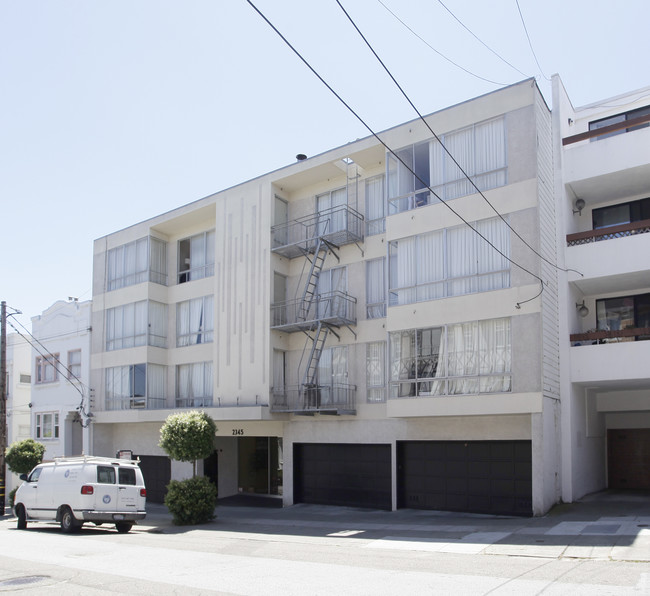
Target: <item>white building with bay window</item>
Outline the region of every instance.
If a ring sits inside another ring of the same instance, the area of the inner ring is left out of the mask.
[[[217,484],[220,498],[238,494],[266,495],[289,505],[302,502],[395,509],[403,507],[523,515],[541,515],[561,499],[569,501],[608,485],[605,450],[610,430],[633,430],[636,442],[645,428],[644,378],[625,357],[643,346],[568,346],[598,326],[590,341],[611,340],[614,327],[629,328],[619,337],[650,337],[645,314],[648,301],[640,255],[615,272],[603,242],[586,249],[567,247],[565,235],[595,235],[572,209],[592,213],[595,227],[621,225],[641,229],[646,218],[648,157],[627,155],[635,175],[621,185],[630,169],[599,153],[604,143],[636,146],[630,134],[610,138],[609,120],[635,134],[644,115],[641,98],[632,102],[628,119],[607,109],[574,110],[556,82],[557,106],[552,114],[533,80],[527,80],[426,116],[380,133],[389,150],[370,136],[293,164],[96,240],[94,250],[91,383],[96,392],[92,444],[96,456],[130,448],[141,459],[151,501],[162,500],[168,480],[191,475],[191,465],[170,461],[158,446],[160,426],[172,411],[204,408],[217,422],[214,452],[198,468]],[[562,143],[571,119],[583,133],[590,118],[605,127],[571,153]],[[604,351],[622,365],[621,372],[605,374]],[[578,318],[573,304],[584,305],[592,317]],[[637,232],[625,246],[640,242]]]

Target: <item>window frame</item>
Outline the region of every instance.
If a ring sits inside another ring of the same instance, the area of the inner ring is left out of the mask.
[[[39,412],[35,413],[35,437],[37,440],[52,441],[60,439],[60,419],[59,412],[51,411],[47,412]],[[45,436],[45,430],[49,424],[49,436]],[[45,420],[49,418],[49,423]]]
[[[177,284],[185,283],[214,276],[216,257],[215,249],[216,237],[216,230],[212,229],[178,240],[177,245]],[[197,249],[193,251],[192,246],[198,239],[202,239],[202,255],[192,255]],[[191,265],[194,259],[198,259],[200,264],[196,266]],[[187,247],[183,248],[183,243],[187,243]],[[201,263],[201,257],[204,261]]]
[[[36,357],[35,364],[35,384],[40,385],[58,382],[58,378],[59,370],[57,365],[60,361],[60,353],[52,353],[44,356],[40,355]],[[47,379],[47,373],[50,368],[52,369],[53,375],[51,379]]]
[[[82,349],[74,349],[67,352],[68,364],[67,366],[68,372],[67,379],[75,381],[75,380],[79,381],[81,377],[82,357]],[[78,362],[73,362],[73,357],[77,357],[75,356],[78,355]]]
[[[183,347],[207,343],[213,343],[214,339],[214,295],[207,295],[198,298],[194,298],[176,303],[176,347]],[[192,303],[197,303],[201,300],[200,322],[198,328],[192,327]],[[187,332],[181,332],[181,327],[185,323],[187,327]],[[187,307],[187,314],[182,312]],[[210,313],[209,318],[205,315]]]
[[[366,399],[367,403],[386,403],[386,390],[387,386],[386,377],[386,365],[387,341],[381,340],[382,341],[366,342]],[[372,366],[378,366],[380,370],[378,373],[382,379],[382,384],[372,383]],[[377,357],[371,353],[375,348],[378,352]]]
[[[136,240],[108,249],[106,259],[106,291],[111,291],[149,281],[161,285],[167,285],[167,242],[153,236],[146,236]],[[134,267],[129,266],[131,257],[134,261]],[[159,263],[159,267],[153,268],[153,262]],[[129,252],[133,250],[133,258]]]

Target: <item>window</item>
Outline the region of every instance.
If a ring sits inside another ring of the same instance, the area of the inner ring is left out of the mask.
[[[477,192],[465,175],[471,177],[475,185],[482,191],[506,185],[507,175],[505,119],[501,117],[440,136],[440,140],[450,153],[435,139],[407,147],[388,156],[388,191],[389,213],[396,213],[437,202],[437,198],[428,191],[430,187],[442,201]],[[454,161],[462,166],[463,173]]]
[[[19,382],[22,384],[31,384],[31,375],[22,373],[19,376]]]
[[[275,349],[273,351],[273,387],[272,389],[274,397],[286,396],[286,383],[285,379],[286,371],[286,352]]]
[[[136,475],[135,470],[131,468],[119,467],[118,470],[118,484],[123,485],[136,486]]]
[[[319,230],[319,235],[323,234],[327,235],[347,229],[347,188],[342,188],[316,196],[316,212],[321,215],[318,220]]]
[[[436,231],[391,242],[389,246],[389,298],[391,306],[506,288],[510,286],[510,273],[508,257],[510,252],[510,239],[509,228],[499,217],[473,223],[473,227],[497,249],[492,248],[471,227],[463,226]]]
[[[37,467],[31,472],[27,480],[27,482],[36,482],[38,481],[40,476],[43,469],[42,467]]]
[[[625,224],[650,219],[650,197],[644,199],[616,204],[592,210],[592,217],[593,229],[599,229],[611,226]]]
[[[58,370],[57,365],[59,361],[59,353],[55,354],[51,354],[46,356],[40,356],[36,357],[36,364],[35,369],[36,375],[36,383],[39,384],[55,382],[58,378]]]
[[[204,343],[208,343],[213,341],[214,322],[214,301],[213,296],[207,296],[182,302],[177,304],[177,331],[176,346],[180,347]]]
[[[639,328],[650,328],[650,294],[641,294],[632,296],[601,299],[596,300],[597,330],[609,330],[614,331]],[[640,335],[628,337],[614,338],[613,341],[633,341],[637,339],[650,339],[649,335]]]
[[[79,380],[81,376],[81,350],[72,350],[68,352],[68,378],[72,380]]]
[[[317,375],[318,379],[317,384],[320,391],[320,406],[335,403],[339,404],[348,402],[348,387],[347,383],[348,377],[348,353],[347,346],[327,348],[323,350],[318,364]]]
[[[167,276],[166,243],[154,237],[146,237],[109,250],[107,268],[107,290],[109,291],[144,282],[149,281],[163,285],[167,284]]]
[[[106,350],[110,351],[138,346],[148,345],[165,348],[166,344],[167,312],[167,306],[161,303],[150,301],[141,301],[106,310]]]
[[[382,258],[374,259],[366,262],[366,315],[367,319],[382,318],[386,316],[386,296],[385,273],[385,268],[386,258]]]
[[[505,392],[511,391],[511,343],[509,318],[454,324],[440,327],[402,331],[390,334],[390,398],[406,397]]]
[[[274,271],[273,300],[273,307],[271,310],[272,326],[279,326],[287,323],[287,306],[285,303],[287,299],[287,277]]]
[[[53,412],[51,413],[36,413],[36,439],[59,439],[59,412]]]
[[[367,226],[366,232],[367,236],[384,233],[385,231],[385,208],[384,175],[366,179],[365,188],[366,222]]]
[[[650,115],[650,106],[646,106],[625,113],[607,117],[599,120],[593,121],[589,123],[589,130],[597,130],[601,128],[635,119],[644,116]],[[608,138],[616,135],[641,129],[650,126],[650,121],[639,125],[621,129],[591,138],[590,141],[596,141]]]
[[[366,344],[366,370],[367,402],[374,403],[385,402],[386,398],[385,364],[386,342],[380,341]]]
[[[179,241],[178,246],[179,261],[178,262],[178,284],[194,280],[200,279],[214,275],[215,251],[215,231],[211,230]]]
[[[177,407],[208,407],[213,405],[213,363],[209,360],[208,362],[185,364],[177,366],[177,379],[176,402]]]
[[[349,302],[346,298],[347,294],[347,267],[339,267],[322,271],[318,278],[317,293],[319,298],[318,305],[318,318],[323,318],[338,317],[349,318],[348,313],[348,308]]]
[[[115,484],[116,476],[115,472],[115,468],[110,466],[101,466],[97,465],[97,482],[103,484]]]
[[[137,364],[133,365],[121,366],[106,369],[106,410],[117,410],[137,408],[145,408],[150,409],[161,408],[165,406],[165,366],[150,364]]]

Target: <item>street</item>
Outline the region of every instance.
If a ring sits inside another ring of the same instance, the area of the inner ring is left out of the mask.
[[[406,594],[650,594],[650,518],[618,511],[615,516],[604,517],[601,511],[588,510],[581,520],[574,510],[563,516],[530,519],[440,515],[433,512],[380,512],[310,506],[281,509],[242,508],[217,508],[218,518],[209,524],[190,527],[174,527],[162,506],[152,506],[150,516],[128,534],[118,534],[112,526],[85,526],[79,534],[65,535],[54,525],[30,523],[26,531],[15,530],[15,519],[8,515],[0,520],[0,591],[20,591],[24,594],[251,594],[329,594],[379,595]]]

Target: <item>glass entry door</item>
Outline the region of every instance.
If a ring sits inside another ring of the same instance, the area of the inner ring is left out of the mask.
[[[268,495],[282,495],[282,468],[283,464],[282,443],[282,437],[238,437],[238,484],[240,493]]]

